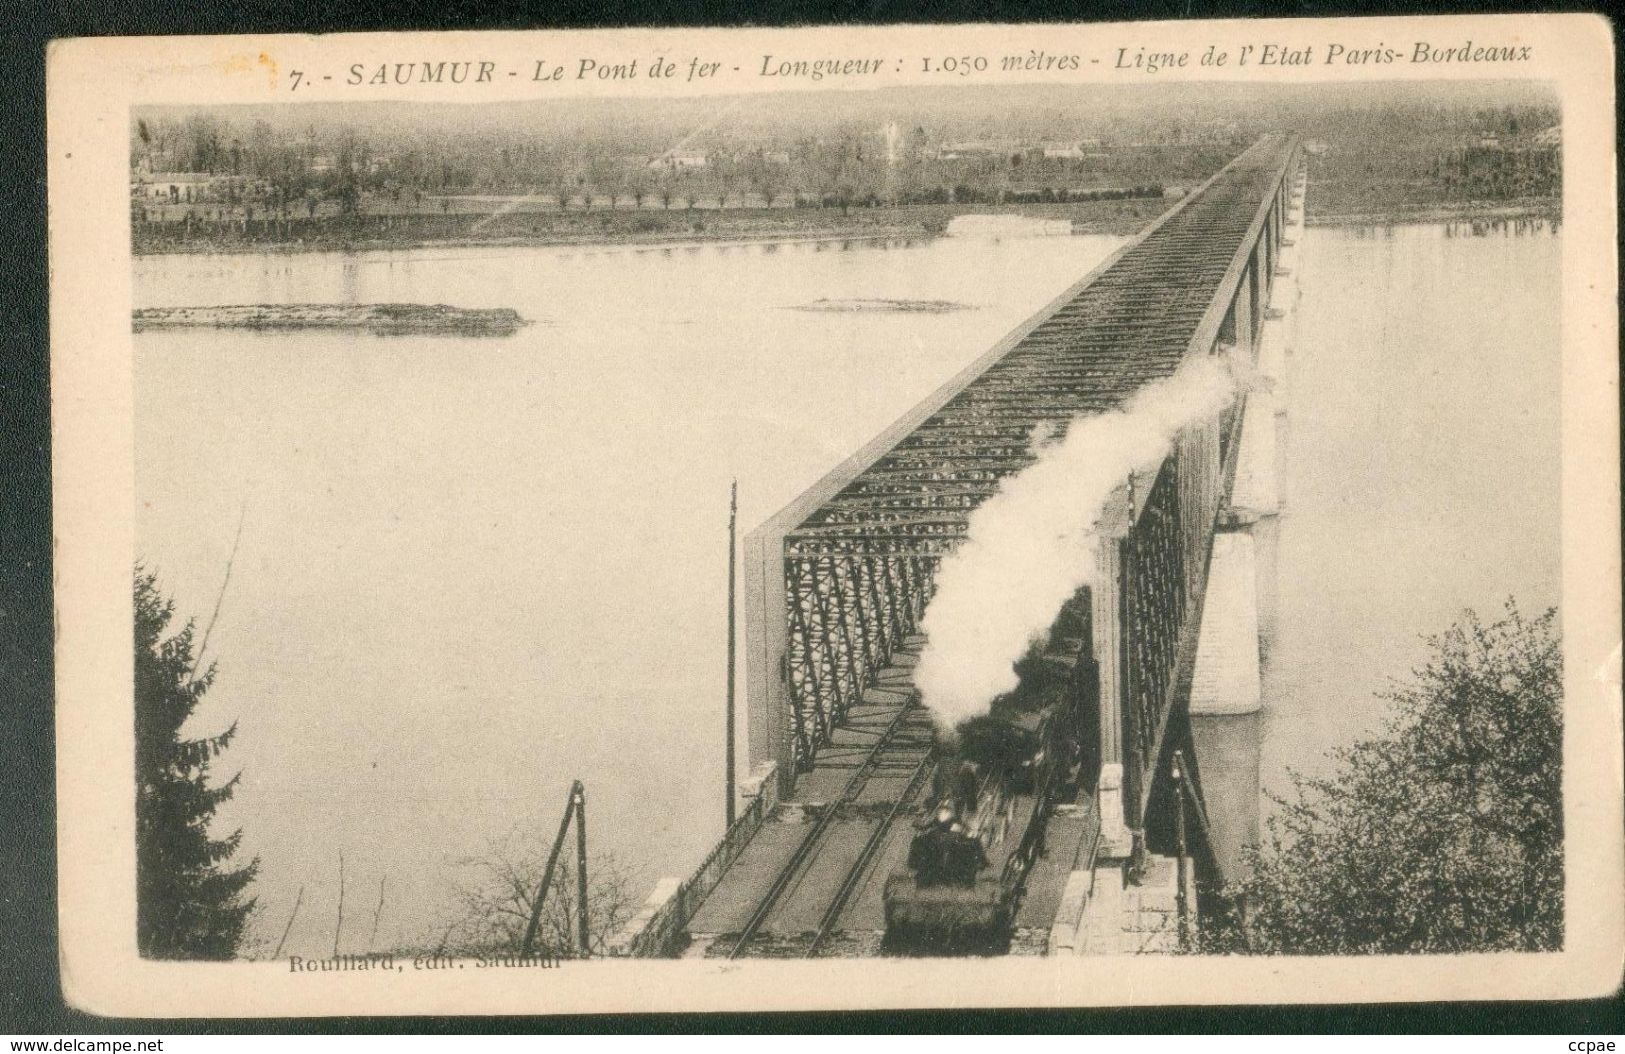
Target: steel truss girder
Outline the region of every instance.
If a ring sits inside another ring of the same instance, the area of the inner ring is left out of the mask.
[[[1279,193],[1287,143],[1268,136],[1244,152],[1197,196],[1023,337],[1012,349],[783,537],[788,644],[785,661],[791,708],[791,754],[795,767],[805,767],[904,638],[916,631],[931,596],[939,560],[963,542],[970,514],[996,491],[1002,479],[1036,461],[1035,440],[1058,438],[1080,416],[1112,409],[1146,384],[1175,371],[1235,262],[1253,247],[1241,244],[1270,194]],[[1172,665],[1191,569],[1173,458],[1164,464],[1124,545],[1126,639],[1129,643],[1131,730],[1135,750],[1148,750]],[[1220,433],[1220,461],[1227,456],[1235,414],[1229,412]]]

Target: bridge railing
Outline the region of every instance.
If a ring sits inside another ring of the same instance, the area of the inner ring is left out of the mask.
[[[749,799],[721,840],[688,878],[670,888],[657,887],[656,893],[640,912],[627,922],[609,946],[609,955],[621,957],[661,958],[676,954],[686,938],[686,925],[771,812],[773,797],[764,792]]]

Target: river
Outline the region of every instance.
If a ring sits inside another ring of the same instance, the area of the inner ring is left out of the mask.
[[[727,485],[740,480],[742,531],[760,522],[1105,256],[1120,240],[1093,237],[971,238],[650,247],[453,249],[364,254],[153,256],[135,261],[136,305],[399,300],[515,308],[538,323],[510,339],[166,331],[135,337],[138,551],[187,613],[208,619],[241,521],[241,540],[209,650],[220,674],[191,730],[200,734],[241,721],[223,771],[244,774],[218,829],[243,826],[245,852],[260,856],[260,954],[268,953],[304,893],[284,954],[332,952],[343,852],[347,903],[344,952],[424,943],[452,910],[460,865],[518,828],[533,847],[556,821],[571,779],[586,782],[592,843],[632,869],[639,897],[657,875],[687,873],[721,832]],[[1291,360],[1280,547],[1280,632],[1265,668],[1263,783],[1282,790],[1288,766],[1323,773],[1325,752],[1377,727],[1385,706],[1378,694],[1422,657],[1421,634],[1440,631],[1466,605],[1492,616],[1509,593],[1532,612],[1558,599],[1559,242],[1550,227],[1311,228],[1303,236],[1300,334]],[[948,313],[798,311],[816,299],[944,300],[971,306]]]
[[[1287,406],[1279,558],[1279,635],[1265,665],[1261,777],[1266,790],[1288,791],[1288,768],[1323,776],[1333,769],[1326,752],[1381,729],[1389,707],[1379,694],[1403,683],[1428,652],[1421,636],[1443,632],[1465,607],[1494,622],[1509,595],[1530,615],[1558,602],[1560,591],[1560,237],[1552,225],[1537,221],[1488,225],[1426,224],[1370,228],[1309,228],[1303,236],[1297,341],[1287,365]]]
[[[515,309],[536,323],[510,338],[378,337],[339,332],[155,331],[135,335],[137,552],[202,629],[219,593],[240,520],[242,536],[208,651],[219,677],[187,731],[204,735],[238,719],[239,735],[219,771],[243,777],[216,830],[244,829],[243,853],[260,856],[258,952],[273,951],[302,888],[303,902],[283,954],[331,954],[338,917],[339,853],[345,856],[344,952],[429,941],[476,870],[458,865],[519,829],[532,846],[551,835],[572,778],[587,784],[590,842],[630,867],[639,899],[657,876],[691,871],[722,831],[727,509],[730,479],[739,478],[741,533],[765,519],[1121,244],[1121,238],[1085,236],[627,247],[442,249],[355,254],[145,256],[135,261],[135,307],[193,304],[407,301]],[[948,313],[795,310],[816,300],[943,300],[968,306]]]

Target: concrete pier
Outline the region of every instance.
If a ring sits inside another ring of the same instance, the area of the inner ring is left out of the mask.
[[[1261,699],[1255,553],[1254,539],[1247,531],[1230,531],[1216,535],[1210,568],[1208,590],[1190,700],[1192,733],[1216,861],[1226,880],[1242,874],[1244,847],[1257,842],[1260,786],[1260,713]]]
[[[1253,388],[1247,395],[1233,488],[1213,543],[1207,592],[1190,699],[1191,728],[1217,866],[1225,882],[1245,877],[1245,848],[1258,842],[1260,821],[1261,675],[1277,633],[1277,560],[1287,409],[1286,376],[1296,334],[1296,305],[1300,295],[1297,240],[1302,237],[1306,177],[1300,174],[1295,181],[1283,230],[1283,243],[1258,343]]]

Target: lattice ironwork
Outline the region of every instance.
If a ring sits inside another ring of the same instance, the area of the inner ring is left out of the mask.
[[[1156,757],[1156,737],[1172,677],[1189,596],[1187,546],[1183,525],[1189,510],[1183,509],[1175,459],[1169,458],[1158,473],[1136,523],[1122,543],[1122,612],[1126,657],[1126,739],[1134,763],[1127,766],[1129,777],[1137,776],[1146,759]]]
[[[916,630],[930,597],[939,560],[964,540],[970,513],[995,492],[1001,479],[1034,463],[1034,437],[1060,437],[1076,417],[1111,409],[1148,382],[1168,376],[1178,367],[1233,263],[1253,246],[1243,243],[1260,209],[1277,188],[1292,146],[1285,136],[1267,136],[1245,151],[1198,195],[1024,336],[1003,356],[786,535],[783,541],[788,640],[785,674],[791,701],[792,764],[799,770],[809,766],[820,745],[889,659],[895,643]],[[1177,564],[1169,572],[1161,534],[1145,539],[1142,574],[1153,589],[1141,603],[1147,631],[1164,624],[1168,575],[1184,584]],[[1168,644],[1155,635],[1147,643],[1159,660]]]
[[[929,600],[938,558],[913,552],[888,554],[873,548],[861,552],[837,551],[785,560],[785,581],[790,631],[786,673],[793,700],[791,736],[794,757],[810,760],[864,689],[870,685],[898,643],[916,627]]]

